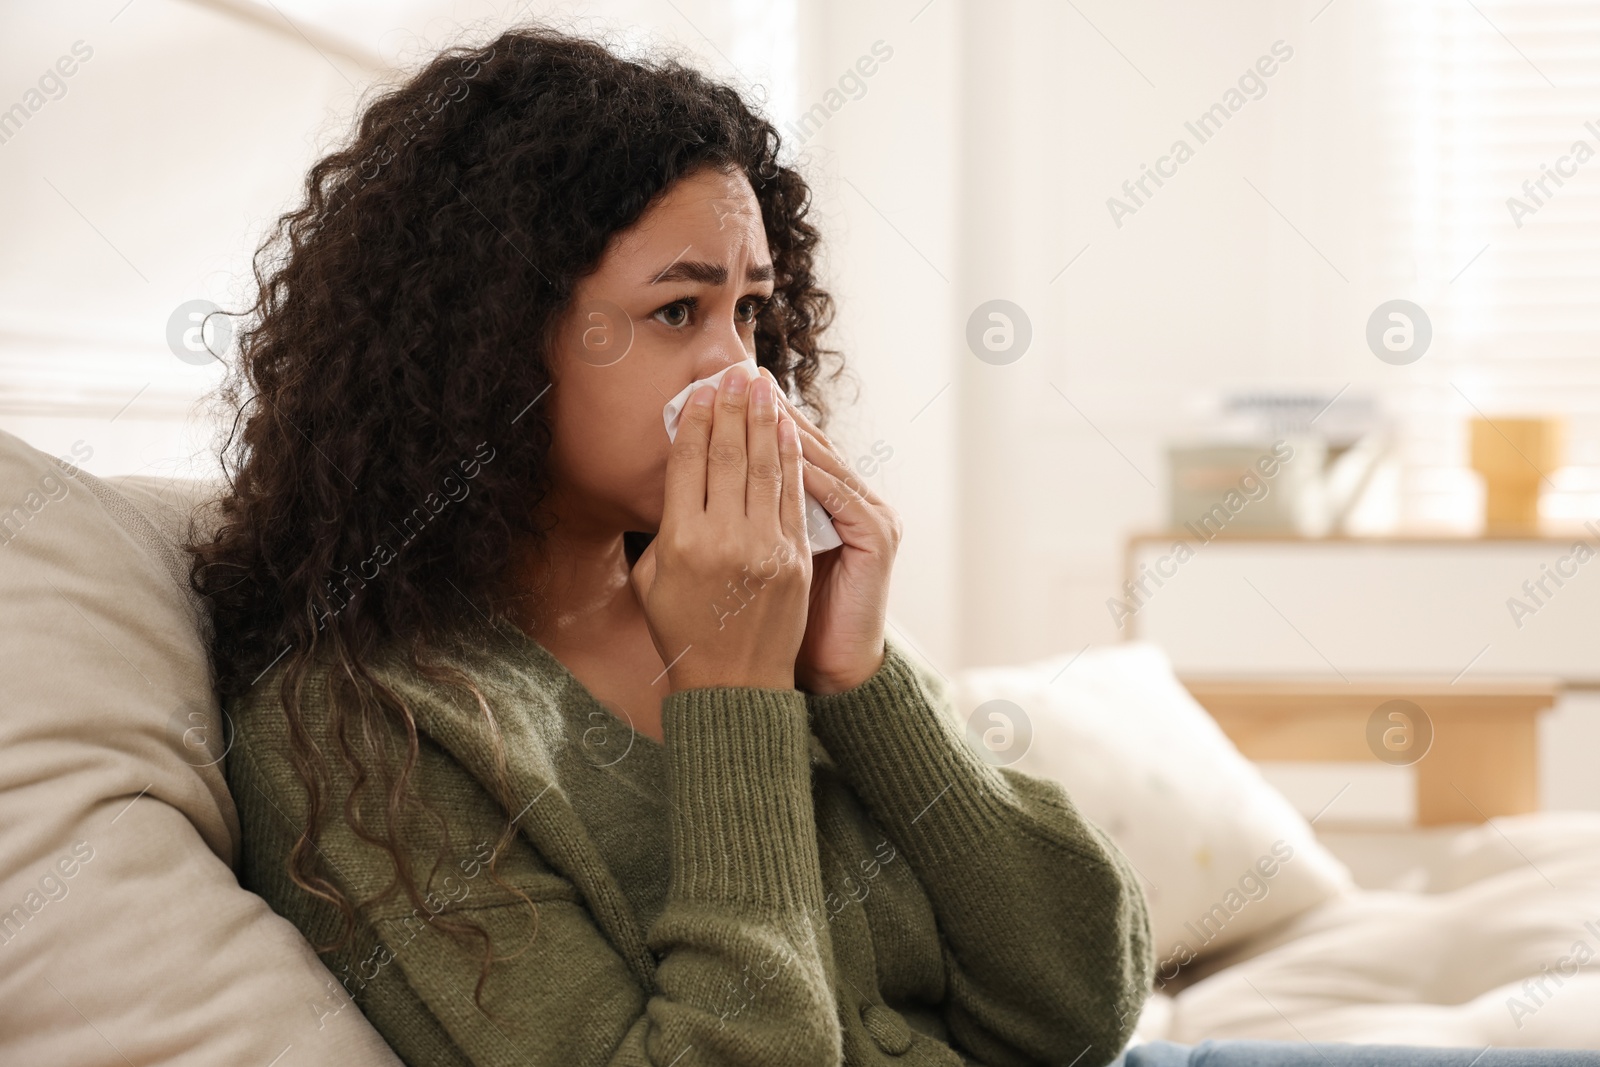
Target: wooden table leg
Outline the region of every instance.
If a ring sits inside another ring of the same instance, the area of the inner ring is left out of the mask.
[[[1433,736],[1427,754],[1407,764],[1415,769],[1416,825],[1431,826],[1453,823],[1479,823],[1491,818],[1539,810],[1537,733],[1538,715],[1554,704],[1558,690],[1553,682],[1532,679],[1465,683],[1369,679],[1334,682],[1306,679],[1252,680],[1192,679],[1185,682],[1247,759],[1259,760],[1364,762],[1381,757],[1368,733],[1370,719],[1390,701],[1404,700],[1425,715]]]
[[[1430,826],[1462,822],[1476,823],[1498,816],[1538,811],[1537,740],[1535,714],[1473,714],[1459,712],[1434,718],[1435,734],[1432,749],[1416,765],[1417,825]]]

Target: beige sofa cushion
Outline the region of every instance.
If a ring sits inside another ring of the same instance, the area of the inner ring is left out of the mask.
[[[238,850],[238,821],[220,768],[226,740],[209,677],[201,610],[186,585],[187,558],[174,547],[206,486],[146,478],[121,479],[113,487],[0,431],[0,643],[0,1063],[99,1065],[393,1065],[399,1063],[296,930],[238,884],[231,868]]]

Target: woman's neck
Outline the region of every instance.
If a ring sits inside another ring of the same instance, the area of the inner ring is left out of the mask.
[[[542,606],[542,611],[513,612],[514,621],[549,652],[606,708],[619,716],[631,730],[664,744],[661,699],[669,690],[663,679],[666,672],[630,579],[630,569],[621,532],[604,539],[551,539],[538,550],[525,549],[519,573],[519,588],[532,591],[522,603]]]
[[[513,570],[513,589],[527,595],[513,605],[513,619],[519,627],[546,647],[581,645],[592,639],[600,639],[637,618],[641,610],[629,580],[630,569],[621,532],[590,536],[562,536],[553,533],[537,548],[530,544],[520,549]]]

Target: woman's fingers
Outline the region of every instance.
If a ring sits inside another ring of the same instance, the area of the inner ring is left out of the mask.
[[[707,486],[707,457],[710,441],[716,389],[705,385],[693,393],[683,409],[667,467],[663,525],[667,524],[669,516],[680,516],[682,521],[698,517],[705,511]]]
[[[836,527],[841,527],[841,536],[849,544],[864,548],[863,539],[880,531],[878,513],[856,488],[853,479],[842,478],[813,463],[804,463],[802,472],[805,488],[828,512]]]
[[[781,499],[779,513],[780,528],[791,543],[797,546],[805,546],[807,542],[804,491],[804,469],[798,426],[786,412],[780,412],[777,433],[777,442],[782,470]]]
[[[789,400],[767,368],[761,368],[762,375],[767,377],[780,397],[784,410],[794,418],[800,431],[803,455],[811,463],[837,478],[844,480],[868,503],[878,505],[883,503],[871,486],[855,476],[847,461],[822,431],[811,422],[800,409]]]
[[[766,530],[778,529],[783,483],[783,475],[777,434],[778,412],[775,388],[765,378],[757,377],[749,383],[747,414],[747,478],[744,514]]]
[[[763,366],[760,370],[761,375],[771,382],[781,397],[783,406],[796,420],[798,426],[802,432],[802,438],[808,435],[830,447],[825,436],[819,428],[815,426],[799,407],[793,403],[783,391],[772,372]]]
[[[725,521],[742,519],[746,512],[747,454],[747,419],[749,376],[746,368],[736,365],[724,374],[717,390],[715,415],[712,426],[707,460],[705,510],[708,516]]]

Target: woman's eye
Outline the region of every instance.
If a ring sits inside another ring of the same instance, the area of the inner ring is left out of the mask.
[[[654,317],[665,325],[674,328],[679,328],[688,324],[691,317],[691,309],[688,303],[680,301],[666,306],[654,313]]]
[[[653,318],[672,329],[681,329],[692,324],[696,308],[696,301],[692,299],[684,299],[664,306],[653,313]],[[741,325],[751,325],[756,322],[768,301],[766,297],[749,297],[739,301],[735,306],[736,321]]]

